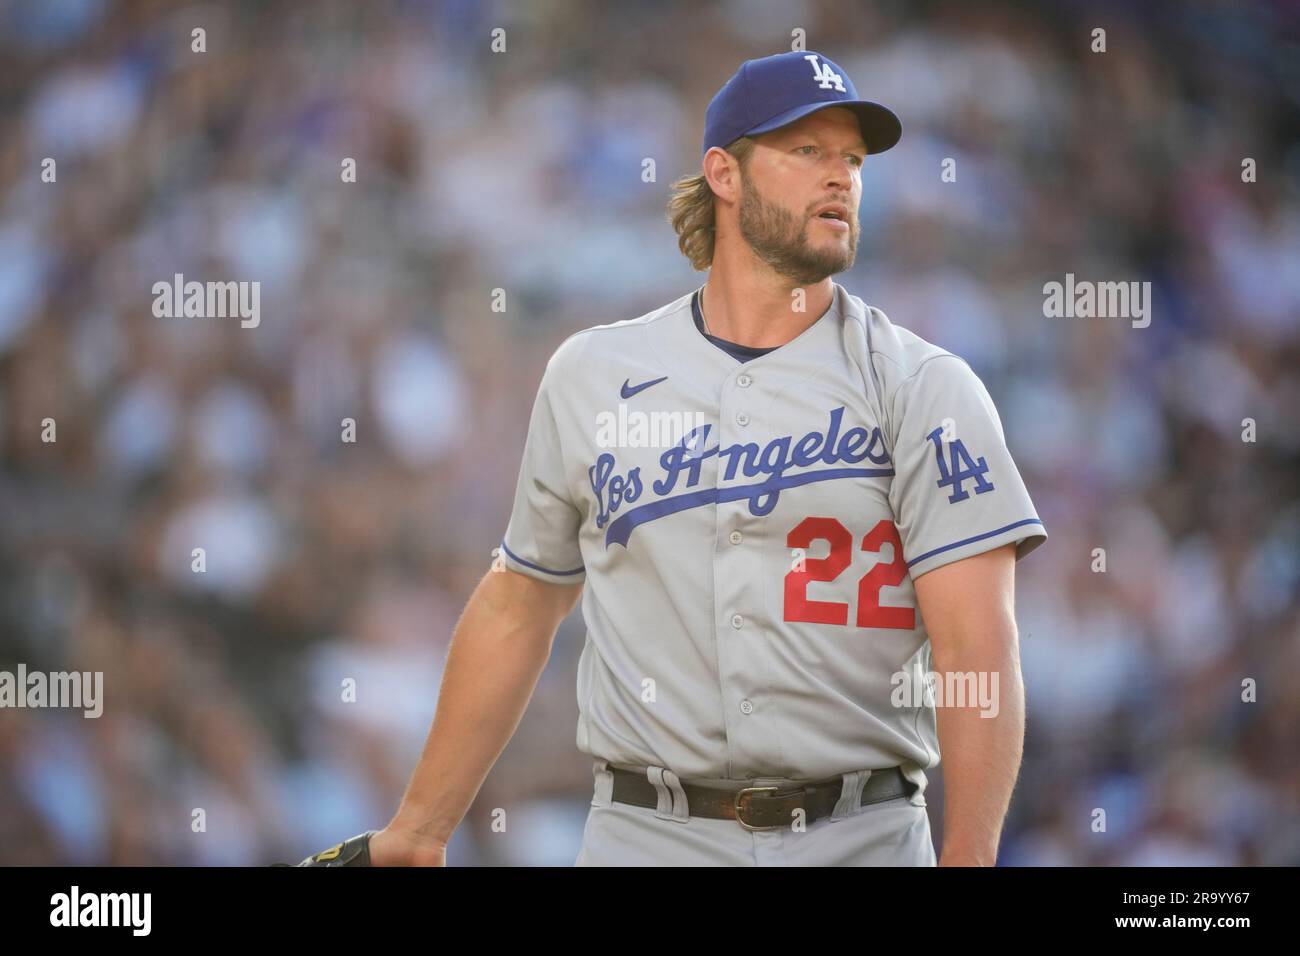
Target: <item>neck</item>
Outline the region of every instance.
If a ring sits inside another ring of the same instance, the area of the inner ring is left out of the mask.
[[[778,275],[763,263],[756,261],[757,268],[738,270],[715,258],[703,290],[701,307],[706,319],[709,333],[718,338],[748,347],[763,348],[781,346],[794,339],[821,318],[830,307],[833,296],[833,283],[830,276],[812,285],[799,286],[787,277]]]

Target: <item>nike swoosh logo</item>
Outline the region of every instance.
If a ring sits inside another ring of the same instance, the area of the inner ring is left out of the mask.
[[[660,378],[648,381],[635,386],[629,386],[630,380],[625,380],[620,390],[621,397],[626,400],[640,392],[667,379],[667,375]]]

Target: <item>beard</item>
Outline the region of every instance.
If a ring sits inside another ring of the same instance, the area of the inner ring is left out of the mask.
[[[850,219],[848,242],[828,241],[815,245],[808,240],[809,217],[799,216],[768,200],[747,180],[742,180],[742,195],[739,216],[740,233],[756,255],[779,274],[788,278],[799,286],[816,284],[829,276],[846,271],[854,264],[859,237],[859,228],[855,217]]]

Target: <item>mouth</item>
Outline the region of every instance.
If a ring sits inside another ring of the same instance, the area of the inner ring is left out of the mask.
[[[847,207],[838,203],[829,203],[820,208],[813,217],[828,225],[833,229],[840,232],[847,232],[849,228]]]
[[[845,221],[836,217],[831,214],[822,214],[815,217],[815,220],[826,225],[836,232],[848,233],[849,229],[849,224]]]

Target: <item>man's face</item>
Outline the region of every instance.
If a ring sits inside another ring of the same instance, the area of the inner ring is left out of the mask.
[[[855,260],[860,230],[857,212],[861,195],[860,169],[867,152],[855,114],[845,108],[835,107],[818,111],[790,125],[756,138],[756,147],[741,178],[742,195],[739,216],[740,233],[758,256],[780,274],[800,285],[810,285],[850,268]],[[828,203],[840,203],[839,219],[824,218],[818,215]]]

